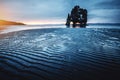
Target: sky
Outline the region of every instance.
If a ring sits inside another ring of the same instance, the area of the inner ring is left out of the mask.
[[[120,5],[120,1],[118,0],[0,0],[0,20],[2,19],[7,20],[21,22],[28,24],[48,24],[53,23],[57,24],[61,23],[65,23],[68,13],[70,13],[71,9],[76,5],[81,5],[79,6],[88,10],[88,23],[120,23]]]

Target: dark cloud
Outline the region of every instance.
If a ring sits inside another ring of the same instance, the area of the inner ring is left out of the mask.
[[[96,8],[101,9],[120,9],[120,1],[118,0],[105,0],[102,2],[98,3],[94,6],[96,6]]]
[[[120,11],[120,1],[118,0],[99,0],[101,1],[95,4],[94,5],[93,9],[92,11],[91,9],[92,13],[90,13],[90,17],[93,18],[97,17],[101,19],[105,20],[109,22],[114,22],[119,23],[120,21],[120,17],[119,19],[120,13],[119,15]]]

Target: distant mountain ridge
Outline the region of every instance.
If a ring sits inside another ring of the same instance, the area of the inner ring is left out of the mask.
[[[16,22],[3,20],[0,20],[0,25],[26,25],[24,23]]]

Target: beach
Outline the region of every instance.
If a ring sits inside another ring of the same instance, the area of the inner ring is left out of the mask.
[[[119,77],[120,71],[120,36],[120,29],[115,27],[103,28],[64,28],[63,26],[55,28],[47,28],[51,26],[49,26],[46,28],[40,28],[40,27],[36,29],[31,27],[31,28],[20,29],[16,28],[18,30],[10,31],[5,31],[4,29],[0,35],[0,78],[2,78],[5,80],[58,80],[101,80],[120,79]]]

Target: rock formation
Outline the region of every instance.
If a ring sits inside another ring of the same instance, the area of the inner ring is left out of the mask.
[[[80,27],[86,27],[87,21],[87,10],[79,7],[77,4],[72,10],[70,15],[69,13],[66,21],[66,26],[69,27],[70,27],[70,23],[72,22],[73,23],[73,27],[79,26]]]

